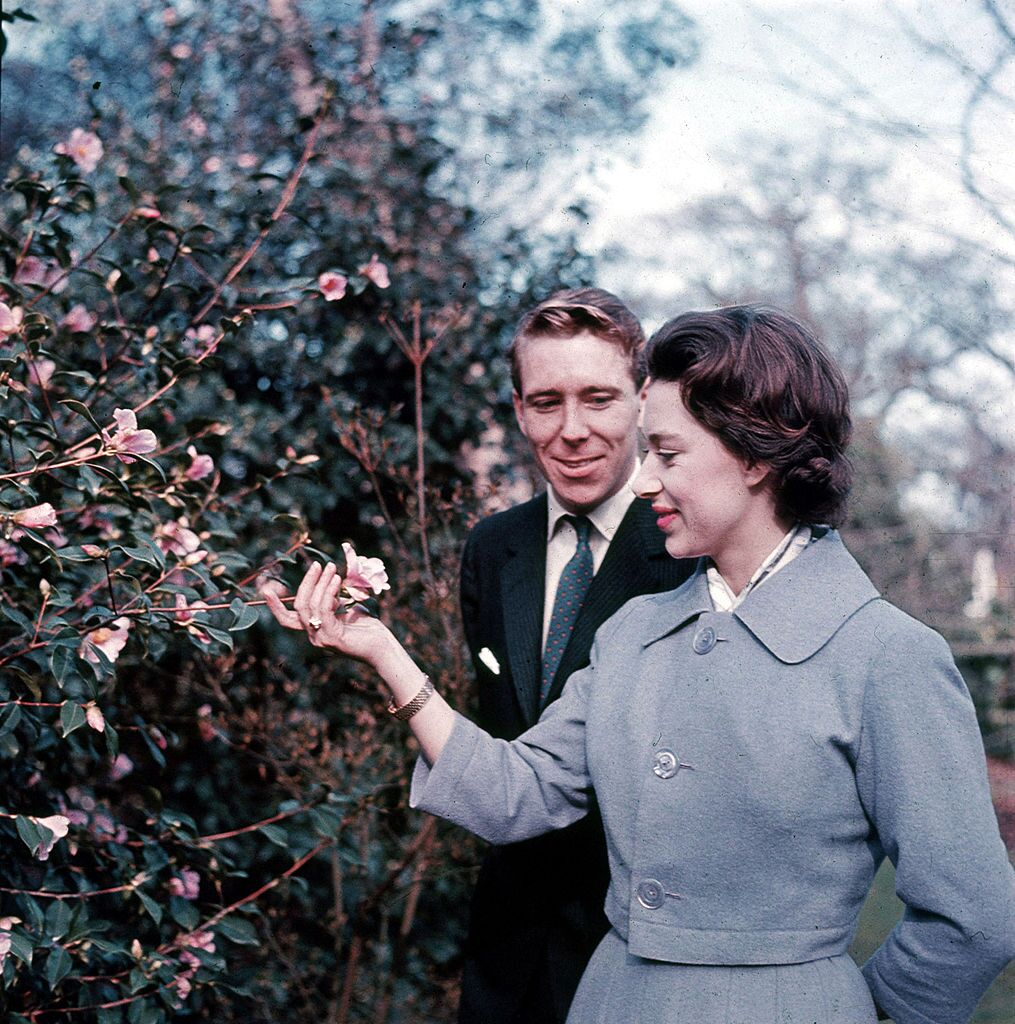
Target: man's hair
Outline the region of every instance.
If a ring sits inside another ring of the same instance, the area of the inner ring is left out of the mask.
[[[719,438],[726,448],[749,465],[763,464],[771,468],[776,510],[782,517],[806,523],[838,525],[843,519],[853,471],[845,452],[851,436],[848,389],[840,369],[809,329],[789,314],[765,306],[746,305],[683,314],[665,323],[649,341],[648,368],[650,380],[678,383],[686,409]]]
[[[522,393],[520,352],[527,340],[537,338],[554,338],[567,339],[586,332],[600,339],[617,345],[627,359],[631,375],[636,387],[640,387],[645,377],[645,335],[637,318],[618,297],[602,289],[587,287],[558,292],[529,311],[521,318],[508,349],[513,386],[518,393]]]

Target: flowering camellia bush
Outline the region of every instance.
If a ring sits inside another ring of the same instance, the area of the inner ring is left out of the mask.
[[[343,604],[374,601],[387,591],[383,609],[454,695],[464,676],[454,608],[455,551],[469,518],[460,491],[440,499],[426,484],[423,366],[452,317],[443,313],[431,326],[415,304],[404,329],[389,311],[378,321],[374,296],[394,287],[387,265],[369,249],[351,267],[276,279],[272,297],[241,304],[227,282],[261,273],[253,257],[298,192],[324,113],[309,129],[273,215],[253,238],[220,244],[230,260],[209,260],[216,233],[175,189],[143,191],[124,175],[112,183],[102,164],[115,157],[91,129],[77,128],[7,184],[0,248],[0,393],[4,417],[0,495],[0,957],[4,1011],[12,1021],[89,1020],[142,1024],[184,1017],[278,1019],[385,1019],[393,1005],[440,1008],[453,981],[458,932],[442,901],[465,906],[459,892],[473,858],[471,841],[405,812],[402,791],[412,754],[383,711],[376,687],[270,627],[261,633],[257,584],[268,575],[297,582],[309,557],[335,558],[322,521],[329,489],[318,482],[322,437],[360,492],[344,527],[399,563],[390,583],[383,562],[342,542]],[[415,423],[389,431],[385,413],[368,413],[324,387],[316,393],[319,418],[302,451],[296,426],[282,433],[279,413],[244,406],[229,381],[262,318],[336,303],[347,306],[346,320],[378,324],[415,390]],[[319,498],[313,536],[295,499]],[[413,952],[413,929],[426,937],[425,953]]]

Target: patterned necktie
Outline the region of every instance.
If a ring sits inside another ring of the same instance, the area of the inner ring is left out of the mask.
[[[540,705],[544,704],[570,638],[572,630],[594,574],[594,564],[589,539],[592,524],[586,516],[573,517],[564,517],[574,525],[578,538],[575,553],[563,569],[556,592],[542,663]]]

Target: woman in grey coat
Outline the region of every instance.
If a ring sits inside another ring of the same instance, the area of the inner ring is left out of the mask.
[[[673,592],[634,599],[599,630],[589,667],[577,673],[537,725],[512,743],[493,739],[450,708],[384,625],[359,613],[334,614],[340,580],[333,565],[310,568],[289,611],[273,589],[266,595],[276,618],[312,640],[373,664],[393,694],[389,710],[410,722],[423,750],[412,784],[412,804],[455,821],[494,843],[514,842],[566,825],[585,815],[593,792],[601,808],[612,869],[606,911],[613,927],[590,962],[572,1007],[568,1024],[865,1024],[890,1017],[900,1024],[960,1024],[1015,951],[1015,881],[990,803],[982,745],[970,697],[941,637],[882,599],[831,527],[840,519],[851,476],[845,453],[850,431],[846,384],[826,353],[802,325],[783,313],[759,307],[734,307],[672,319],[651,339],[643,427],[649,448],[634,490],[651,500],[673,557],[701,556],[697,574]],[[847,955],[861,906],[884,856],[894,862],[904,918],[861,971]]]

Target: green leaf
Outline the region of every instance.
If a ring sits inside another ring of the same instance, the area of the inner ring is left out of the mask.
[[[213,639],[221,643],[231,651],[233,648],[233,639],[229,632],[224,631],[207,625],[203,623],[199,627]]]
[[[65,701],[61,708],[60,717],[60,722],[62,731],[65,738],[71,733],[86,723],[86,715],[84,710],[81,705],[74,701]]]
[[[20,722],[22,715],[21,707],[16,704],[11,704],[0,713],[0,737],[1,737],[14,730]]]
[[[13,930],[10,934],[10,945],[11,953],[28,966],[30,967],[32,962],[34,949],[29,939],[25,935]]]
[[[155,922],[157,924],[161,923],[163,915],[162,907],[154,900],[139,889],[135,891],[145,909]]]
[[[256,946],[260,944],[260,940],[252,923],[246,919],[234,915],[222,919],[216,926],[216,931],[234,943],[241,945],[247,945]]]
[[[33,623],[21,612],[13,606],[6,604],[0,605],[0,612],[9,619],[19,626],[26,634],[31,635],[34,631]]]
[[[288,835],[284,829],[276,825],[269,824],[262,826],[259,830],[263,835],[273,843],[285,849],[289,849],[289,839]]]
[[[229,628],[229,632],[236,632],[248,629],[258,621],[259,615],[258,610],[245,603],[242,598],[235,598],[230,606],[230,611],[235,615],[235,620]]]
[[[55,988],[61,980],[69,974],[72,968],[71,958],[65,949],[58,947],[50,953],[46,967],[46,977],[51,988]]]
[[[71,913],[66,901],[60,900],[54,900],[45,914],[46,931],[56,940],[66,935],[70,923]]]
[[[73,399],[63,399],[59,404],[65,405],[74,412],[86,419],[95,430],[101,434],[103,428],[95,418],[88,406],[81,402]]]
[[[50,669],[57,683],[62,687],[70,672],[75,669],[75,651],[65,646],[50,647],[49,660]]]
[[[29,849],[33,855],[39,847],[43,840],[42,832],[39,826],[34,822],[27,818],[19,815],[16,819],[16,826],[20,837]]]
[[[147,545],[143,547],[135,546],[115,545],[115,548],[133,559],[152,566],[161,570],[165,565],[165,561],[161,551],[154,545]]]
[[[200,912],[195,905],[180,897],[173,895],[170,899],[170,913],[173,918],[181,927],[188,931],[195,929],[200,922]]]

